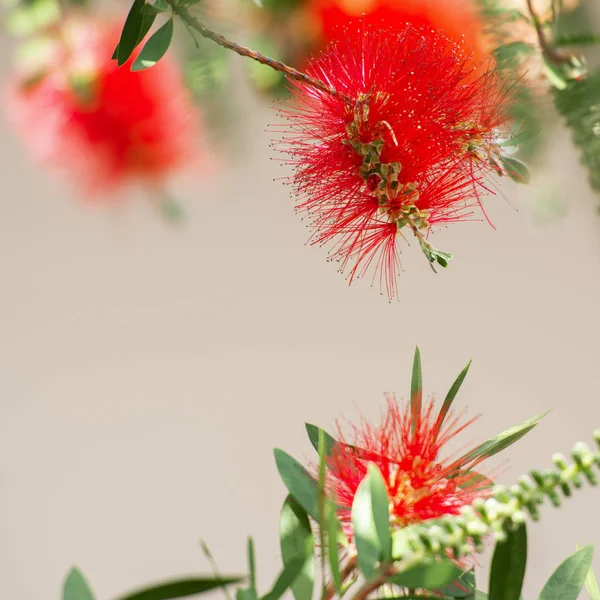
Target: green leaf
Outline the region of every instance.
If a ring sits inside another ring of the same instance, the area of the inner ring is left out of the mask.
[[[448,392],[441,408],[438,414],[436,425],[437,435],[441,429],[444,420],[467,374],[471,364],[471,359],[460,373]]]
[[[593,552],[593,546],[589,545],[583,547],[565,560],[554,572],[546,583],[539,596],[539,600],[576,600],[585,582],[586,577],[592,564]]]
[[[529,184],[531,178],[530,173],[526,165],[513,157],[502,155],[500,159],[504,172],[509,178],[518,183]]]
[[[474,568],[464,572],[454,581],[438,590],[439,593],[447,597],[455,598],[456,600],[473,599],[476,587]]]
[[[156,15],[160,13],[165,12],[169,10],[169,4],[164,0],[156,0],[155,4],[146,4],[144,8],[144,12]]]
[[[582,34],[568,35],[563,35],[553,41],[553,46],[556,47],[573,46],[592,45],[600,43],[600,36],[592,33],[580,33]]]
[[[467,471],[463,471],[458,474],[462,477],[469,476],[468,479],[457,484],[459,488],[466,489],[473,488],[474,486],[487,488],[494,485],[494,481],[482,473],[469,469]]]
[[[277,468],[284,484],[289,492],[300,504],[305,511],[313,518],[318,521],[318,488],[317,483],[303,466],[297,461],[283,450],[276,448],[274,452]]]
[[[301,572],[306,561],[306,557],[297,557],[284,567],[270,592],[263,596],[261,600],[279,600],[281,597],[294,582]]]
[[[600,71],[578,81],[569,82],[562,90],[554,89],[554,102],[558,112],[562,115],[571,131],[573,141],[580,153],[582,163],[587,167],[590,185],[596,192],[600,192],[600,137],[598,133],[600,129]]]
[[[156,15],[149,14],[144,11],[145,4],[145,0],[134,0],[133,4],[129,12],[124,25],[119,42],[112,57],[116,58],[119,66],[125,64],[135,49],[145,36],[150,29],[154,21]]]
[[[496,48],[493,52],[498,68],[512,68],[518,65],[528,56],[532,54],[535,50],[533,46],[524,42],[512,42],[510,43]]]
[[[68,575],[65,581],[63,589],[63,600],[94,600],[94,596],[84,576],[78,568],[74,567]]]
[[[379,470],[374,464],[370,462],[367,474],[358,487],[354,499],[352,509],[352,523],[358,557],[358,564],[361,572],[367,580],[372,576],[377,562],[381,560],[388,560],[391,556],[391,547],[389,499],[383,478]]]
[[[591,566],[586,576],[585,582],[585,586],[589,596],[591,600],[600,600],[600,589],[597,580],[593,571],[593,567]]]
[[[253,597],[257,597],[256,577],[255,555],[253,538],[249,535],[247,542],[247,555],[248,559],[249,579],[249,590],[253,595]]]
[[[313,591],[315,574],[314,540],[307,514],[293,497],[288,496],[282,508],[280,519],[280,541],[282,557],[284,566],[290,566],[293,561],[302,558],[306,559],[302,569],[295,581],[291,584],[292,591],[296,600],[311,600]]]
[[[387,580],[391,583],[411,589],[420,588],[430,590],[436,590],[445,586],[451,583],[459,578],[461,574],[461,568],[451,561],[447,559],[418,566],[396,575]]]
[[[527,539],[526,526],[522,524],[514,530],[508,533],[506,540],[497,542],[492,561],[489,585],[489,600],[520,600],[527,559]]]
[[[172,40],[173,34],[173,18],[171,18],[151,36],[134,62],[131,68],[132,71],[140,71],[154,66],[164,55],[168,49]]]
[[[331,456],[333,449],[337,442],[331,435],[324,430],[315,425],[309,423],[305,423],[305,427],[310,441],[315,450],[318,452],[319,436],[319,432],[322,431],[325,439],[325,450],[327,456]]]
[[[411,423],[411,431],[414,436],[414,434],[421,417],[422,403],[422,373],[420,352],[418,346],[416,346],[413,362],[411,384],[411,414],[412,418]]]
[[[225,576],[217,578],[188,578],[156,584],[127,594],[121,597],[120,600],[169,600],[206,592],[224,586],[237,583],[244,579],[238,576]]]
[[[342,530],[335,508],[334,503],[327,503],[325,516],[328,544],[328,552],[329,564],[331,572],[331,577],[337,592],[341,597],[342,585],[342,581],[340,569],[339,552],[340,539],[343,538],[344,542],[348,543],[342,531]]]
[[[504,450],[519,440],[536,426],[543,417],[547,415],[549,410],[525,421],[498,434],[464,455],[455,462],[453,466],[464,466],[470,463],[474,466],[477,462],[490,457]]]

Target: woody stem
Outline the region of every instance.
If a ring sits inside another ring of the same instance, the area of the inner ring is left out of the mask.
[[[349,558],[345,566],[341,571],[340,576],[342,584],[349,578],[356,569],[357,565],[357,556],[352,556],[354,557]],[[322,597],[322,600],[332,600],[336,593],[336,589],[333,583],[330,583],[327,587]]]
[[[219,45],[236,53],[241,56],[249,58],[258,62],[286,75],[290,78],[304,83],[342,100],[347,104],[351,103],[350,98],[325,83],[291,67],[280,61],[265,56],[249,48],[240,45],[209,29],[189,12],[187,8],[178,4],[177,0],[168,0],[173,10],[184,22],[187,26],[196,31],[203,37],[211,40]]]
[[[571,56],[558,51],[551,46],[544,31],[539,17],[533,5],[533,0],[527,0],[527,6],[535,28],[540,47],[545,57],[554,63],[562,63],[569,62]]]

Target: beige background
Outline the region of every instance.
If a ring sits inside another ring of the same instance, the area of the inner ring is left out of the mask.
[[[510,451],[501,481],[510,482],[528,468],[548,466],[553,451],[568,451],[575,440],[588,440],[600,421],[599,337],[600,216],[563,131],[558,133],[547,163],[554,179],[540,175],[529,189],[506,184],[484,203],[498,230],[482,222],[457,225],[435,235],[434,242],[457,257],[447,271],[434,276],[414,246],[405,250],[400,302],[390,304],[363,280],[350,289],[320,248],[305,247],[307,232],[293,211],[287,188],[272,179],[284,173],[269,158],[267,125],[277,119],[264,100],[241,96],[252,117],[240,125],[239,158],[203,180],[183,182],[174,189],[184,200],[189,222],[179,229],[166,225],[140,195],[118,210],[81,207],[74,196],[35,166],[4,127],[0,149],[3,191],[0,206],[0,598],[19,600],[58,598],[62,578],[73,563],[83,566],[101,600],[152,579],[209,570],[196,542],[201,535],[210,545],[223,571],[243,570],[246,534],[256,536],[261,590],[266,591],[279,566],[277,524],[284,493],[270,451],[277,445],[304,459],[313,457],[303,429],[303,420],[330,427],[338,416],[379,415],[385,389],[407,396],[412,352],[417,342],[423,352],[425,391],[443,394],[470,356],[475,362],[456,405],[484,415],[462,438],[463,443],[477,441],[549,407],[554,409],[541,426]],[[546,507],[542,522],[530,528],[530,562],[525,597],[533,600],[550,571],[579,544],[600,541],[599,490],[585,490],[558,511]],[[563,217],[543,208],[547,199],[563,202]],[[4,57],[9,46],[5,39],[0,48]]]

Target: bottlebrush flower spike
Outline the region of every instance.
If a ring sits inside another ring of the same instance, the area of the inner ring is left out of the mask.
[[[34,71],[30,70],[15,77],[9,92],[8,112],[9,118],[33,154],[45,165],[66,172],[86,195],[109,194],[126,182],[140,182],[156,188],[170,175],[184,165],[199,161],[197,138],[199,131],[199,119],[178,67],[168,55],[151,69],[134,73],[130,69],[134,56],[121,69],[111,58],[121,30],[122,21],[87,20],[73,17],[65,20],[56,34],[43,39],[46,50]]]
[[[329,468],[326,485],[329,494],[340,508],[338,514],[346,532],[351,535],[351,509],[358,487],[366,475],[369,463],[374,463],[381,472],[389,497],[391,526],[401,527],[449,515],[459,514],[462,507],[471,504],[476,498],[486,498],[489,494],[491,480],[458,464],[440,459],[440,451],[454,436],[462,432],[474,419],[463,421],[458,417],[452,418],[444,425],[440,425],[439,418],[435,415],[433,402],[427,402],[418,416],[416,425],[409,406],[400,406],[393,395],[387,395],[387,411],[380,426],[373,427],[365,421],[355,428],[351,445],[339,429],[339,441],[335,445],[327,464]]]
[[[451,256],[437,250],[425,239],[433,225],[463,220],[472,214],[486,188],[482,178],[498,166],[501,152],[495,131],[505,124],[504,105],[507,96],[492,69],[481,73],[462,47],[434,30],[406,25],[401,29],[372,29],[361,25],[330,45],[329,50],[309,64],[308,74],[336,89],[339,95],[330,95],[301,82],[293,81],[293,100],[280,112],[289,122],[280,147],[296,171],[291,180],[297,199],[297,210],[308,214],[313,231],[312,244],[334,243],[330,256],[341,263],[341,272],[353,261],[348,277],[350,282],[373,267],[390,299],[396,294],[396,279],[399,267],[398,239],[411,230],[430,263],[446,267]]]

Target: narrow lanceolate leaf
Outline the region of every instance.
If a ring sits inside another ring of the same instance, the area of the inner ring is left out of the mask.
[[[145,12],[145,0],[134,0],[133,4],[129,12],[124,25],[119,42],[113,55],[113,59],[117,60],[119,66],[122,66],[129,58],[135,49],[149,31],[154,21],[156,15]]]
[[[520,600],[521,593],[525,572],[527,557],[527,538],[526,527],[524,523],[516,529],[508,533],[506,540],[497,542],[492,561],[489,584],[489,600]]]
[[[457,600],[472,600],[474,597],[476,589],[475,573],[474,569],[471,569],[462,573],[459,578],[453,581],[449,584],[437,590],[438,593],[444,595],[442,596],[453,598]]]
[[[305,423],[305,427],[310,441],[312,445],[317,452],[319,451],[319,433],[322,431],[325,439],[325,448],[327,456],[331,456],[333,449],[337,443],[335,439],[328,433],[324,430],[317,426],[309,423]]]
[[[439,412],[436,424],[436,431],[439,432],[454,400],[467,374],[471,364],[471,359],[461,372],[451,387],[447,394],[443,404]]]
[[[278,600],[290,587],[301,573],[306,559],[305,557],[297,557],[284,567],[270,592],[263,596],[261,600]]]
[[[301,464],[283,450],[276,448],[274,452],[277,468],[284,484],[290,493],[299,503],[309,516],[318,521],[318,484]]]
[[[414,436],[421,417],[422,403],[422,377],[421,360],[419,348],[416,346],[414,356],[411,383],[411,416],[412,414],[411,431]]]
[[[319,474],[318,479],[318,496],[317,500],[318,506],[319,536],[320,546],[323,550],[321,553],[321,563],[322,589],[324,594],[327,585],[326,578],[326,558],[325,554],[326,528],[325,515],[326,501],[325,488],[326,466],[326,457],[327,459],[325,432],[320,429],[318,433]]]
[[[169,600],[193,595],[202,593],[231,584],[238,583],[244,579],[241,577],[224,576],[213,578],[188,578],[161,583],[134,591],[121,597],[120,600]]]
[[[501,156],[500,161],[504,172],[509,178],[518,183],[525,184],[529,184],[531,180],[531,176],[529,170],[525,164],[515,158],[508,156]]]
[[[500,433],[495,436],[464,455],[455,462],[453,466],[465,466],[469,465],[473,466],[482,460],[486,459],[504,450],[516,442],[535,427],[539,422],[549,411],[547,411],[539,415],[533,417],[516,426],[510,428]]]
[[[556,39],[552,43],[554,47],[575,46],[592,45],[600,43],[600,36],[590,33],[580,33],[582,34],[568,35],[563,35]]]
[[[84,576],[78,568],[74,567],[68,575],[65,581],[63,589],[63,600],[94,600],[94,596]]]
[[[334,504],[331,501],[326,507],[326,512],[325,517],[327,533],[327,546],[330,570],[333,583],[338,594],[341,596],[342,587],[342,583],[339,554],[340,541],[344,536],[339,520],[337,516]]]
[[[593,567],[590,567],[586,576],[585,582],[585,586],[589,596],[591,600],[600,600],[600,589],[597,580],[593,571]]]
[[[576,600],[584,585],[586,577],[592,564],[593,552],[593,546],[589,545],[582,548],[565,560],[554,572],[546,583],[539,596],[539,600]]]
[[[169,3],[165,0],[156,0],[155,4],[146,4],[144,8],[144,12],[151,14],[158,14],[169,10]]]
[[[247,551],[249,574],[249,589],[253,596],[253,597],[257,597],[256,578],[256,571],[255,558],[254,545],[253,538],[249,535],[247,543]]]
[[[352,523],[358,557],[358,564],[361,572],[367,579],[371,577],[377,563],[381,560],[388,560],[391,556],[391,545],[389,499],[383,478],[377,467],[371,463],[368,468],[367,476],[361,482],[356,492],[352,508]]]
[[[154,66],[164,55],[168,49],[172,40],[173,34],[173,18],[170,18],[167,22],[156,31],[149,39],[134,62],[131,68],[132,71],[140,71]]]
[[[411,589],[419,588],[429,590],[436,590],[450,584],[461,576],[461,568],[451,561],[447,559],[443,560],[415,567],[392,577],[388,581],[394,584]]]
[[[291,585],[292,591],[296,600],[310,600],[313,592],[315,572],[314,540],[307,514],[293,497],[288,496],[282,508],[280,519],[280,541],[282,557],[284,566],[290,566],[293,561],[304,557],[306,560],[297,578]]]

